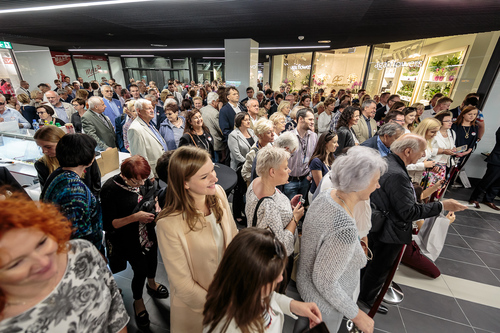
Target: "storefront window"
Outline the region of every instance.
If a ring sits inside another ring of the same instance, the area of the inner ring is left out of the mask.
[[[442,37],[428,39],[373,45],[373,55],[369,63],[368,79],[365,86],[368,94],[372,96],[385,92],[400,95],[401,99],[409,104],[420,103],[427,105],[434,94],[441,93],[457,101],[453,105],[457,105],[466,94],[472,91],[476,91],[483,76],[485,68],[491,56],[492,49],[498,39],[499,32],[489,32],[485,33]]]
[[[19,87],[20,81],[16,68],[14,64],[14,60],[9,49],[0,49],[0,77],[1,81],[0,86],[0,93],[8,93],[15,94],[15,88]]]
[[[78,74],[78,75],[82,77],[84,81],[88,81],[95,80],[101,82],[102,78],[110,79],[111,78],[107,60],[107,56],[81,55],[75,55],[73,56]]]
[[[316,52],[313,61],[313,73],[311,83],[313,91],[317,92],[320,88],[324,89],[327,94],[333,89],[337,91],[340,89],[349,89],[354,95],[362,86],[362,82],[368,48],[367,46],[359,47],[333,50],[325,52]]]
[[[144,57],[140,59],[142,63],[142,67],[153,68],[161,69],[166,68],[171,68],[171,63],[170,59],[165,58],[161,57]]]
[[[310,80],[311,64],[312,52],[307,53],[301,53],[284,55],[283,64],[282,74],[282,78],[281,82],[287,84],[291,84],[291,90],[299,90],[305,85],[310,86]]]
[[[71,61],[71,54],[69,53],[58,52],[50,51],[51,55],[54,66],[57,74],[57,78],[62,81],[66,78],[64,77],[69,76],[72,82],[76,80],[76,76],[73,65]]]

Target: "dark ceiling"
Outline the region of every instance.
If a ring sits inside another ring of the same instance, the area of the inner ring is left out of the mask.
[[[239,38],[253,38],[262,47],[307,46],[320,45],[317,40],[331,40],[331,49],[433,37],[500,30],[500,0],[342,0],[292,1],[274,0],[270,1],[254,0],[158,0],[152,1],[89,7],[0,14],[0,40],[29,44],[47,46],[56,51],[65,51],[76,48],[153,48],[151,44],[166,44],[168,48],[224,47],[224,39]],[[72,3],[67,1],[18,0],[14,1],[1,1],[0,10]],[[170,52],[151,51],[141,53],[168,56],[224,56],[224,51]],[[290,50],[260,50],[260,56],[298,52]],[[141,52],[106,52],[111,55],[128,54],[137,54]],[[302,41],[298,39],[299,34],[305,37]],[[105,52],[90,52],[96,54]]]

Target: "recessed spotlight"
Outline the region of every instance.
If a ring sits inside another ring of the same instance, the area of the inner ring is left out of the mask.
[[[331,43],[331,40],[321,40],[317,42],[319,43],[323,43],[324,44]]]
[[[300,40],[304,40],[304,36],[298,36],[299,41]]]
[[[165,44],[151,44],[151,46],[156,47],[167,47],[167,45]]]
[[[114,34],[112,33],[108,33],[105,35],[112,37],[110,36],[114,36]]]

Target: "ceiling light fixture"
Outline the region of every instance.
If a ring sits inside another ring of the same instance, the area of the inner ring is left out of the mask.
[[[73,3],[61,5],[42,6],[36,7],[31,7],[8,9],[0,10],[0,14],[36,11],[43,11],[61,9],[72,9],[76,7],[87,7],[107,5],[114,5],[127,3],[146,2],[153,0],[111,0],[109,1],[86,2],[84,3]]]
[[[151,44],[151,46],[156,47],[166,47],[169,45],[165,44]]]
[[[121,55],[121,57],[127,58],[144,57],[155,57],[155,55]]]
[[[331,43],[331,40],[321,40],[317,42],[320,43],[325,43],[323,44]]]
[[[225,59],[225,57],[202,57],[202,59]]]
[[[222,48],[189,48],[167,49],[149,48],[147,49],[68,49],[68,51],[81,52],[141,52],[156,51],[154,52],[163,51],[222,51],[226,49]]]
[[[315,45],[317,46],[293,46],[275,47],[259,47],[259,50],[274,50],[291,49],[306,49],[325,48],[330,48],[330,46],[321,46]]]

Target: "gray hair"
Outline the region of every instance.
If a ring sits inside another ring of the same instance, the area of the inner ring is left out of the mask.
[[[164,103],[164,107],[165,107],[169,105],[175,105],[177,106],[178,104],[176,100],[172,98],[167,98]]]
[[[207,104],[210,105],[211,105],[213,101],[215,101],[219,99],[219,95],[215,92],[210,92],[207,97]]]
[[[283,148],[276,147],[268,145],[260,150],[259,151],[256,166],[256,171],[259,176],[268,176],[269,172],[271,168],[277,169],[284,160],[288,160],[290,157],[290,153]]]
[[[90,110],[92,110],[97,106],[103,101],[102,97],[97,96],[93,96],[88,99],[88,105]]]
[[[2,94],[0,94],[0,99],[4,100],[2,101],[5,102],[6,102],[6,99],[4,95]]]
[[[112,90],[110,91],[113,91],[113,88],[111,86],[104,84],[102,86],[101,85],[99,89],[101,92],[102,93],[104,88],[108,87]]]
[[[249,102],[252,101],[256,101],[258,105],[259,103],[258,99],[254,98],[250,98],[246,101],[245,106],[248,106]]]
[[[381,126],[377,134],[380,136],[386,135],[390,137],[402,133],[404,133],[404,129],[400,124],[390,122],[392,123],[387,123]]]
[[[379,171],[381,175],[385,173],[388,167],[386,162],[377,151],[371,148],[362,146],[353,146],[344,154],[336,158],[331,167],[330,176],[334,188],[346,193],[355,192],[366,189],[371,179],[376,172]]]
[[[77,81],[73,81],[72,83],[73,85],[76,84],[80,85],[80,82],[76,80]]]
[[[147,94],[145,97],[145,99],[153,101],[157,102],[155,101],[157,101],[157,97],[155,95],[151,94]]]
[[[361,110],[363,110],[367,107],[371,105],[373,102],[376,106],[376,102],[374,100],[370,99],[366,99],[362,104],[361,106]]]
[[[427,142],[422,136],[414,134],[408,133],[410,134],[405,134],[392,143],[391,147],[391,151],[395,154],[399,154],[403,152],[408,148],[415,152],[423,148],[421,146],[427,146]]]
[[[58,89],[57,92],[58,95],[65,94],[67,93],[65,89]]]
[[[259,136],[263,134],[268,131],[272,131],[274,127],[274,125],[272,121],[267,119],[263,117],[264,118],[260,118],[254,125],[255,129],[254,128],[255,135]]]
[[[151,101],[144,99],[140,98],[142,99],[138,99],[134,104],[134,105],[136,112],[139,112],[139,110],[144,110],[147,104],[151,105]]]
[[[259,96],[260,95],[264,95],[264,92],[262,91],[258,91],[256,95]]]
[[[290,153],[294,152],[298,149],[299,143],[296,135],[291,131],[287,131],[287,132],[281,134],[274,142],[274,146],[280,148],[287,148]]]

